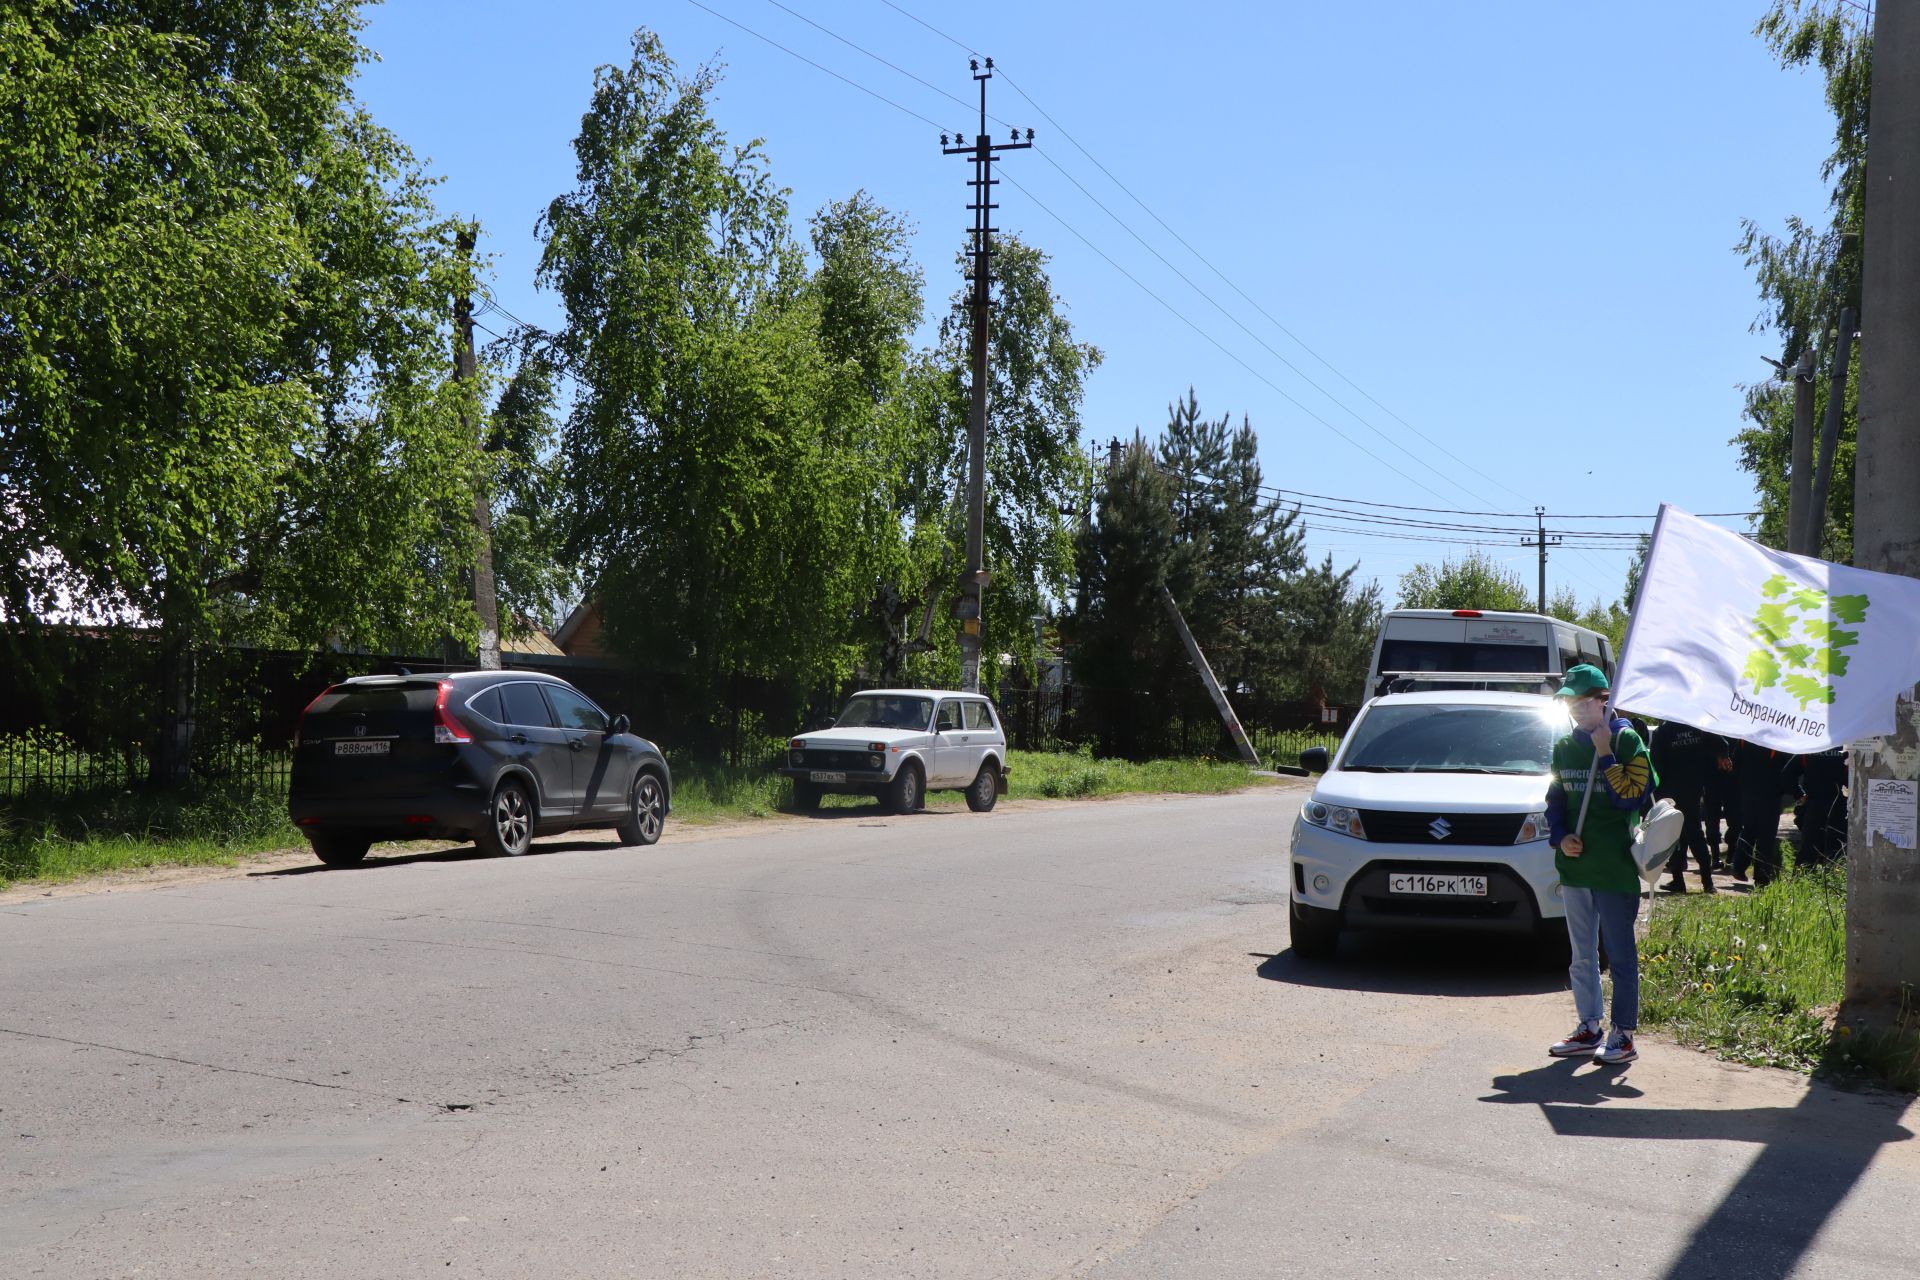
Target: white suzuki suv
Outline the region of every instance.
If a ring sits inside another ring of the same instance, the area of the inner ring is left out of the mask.
[[[1539,694],[1484,691],[1432,691],[1379,696],[1363,708],[1333,758],[1320,747],[1302,754],[1301,765],[1322,776],[1294,825],[1291,852],[1290,926],[1293,950],[1303,958],[1330,958],[1343,928],[1477,928],[1536,934],[1551,944],[1563,931],[1565,908],[1548,834],[1546,810],[1553,743],[1567,728],[1566,710],[1553,699]]]
[[[964,790],[970,810],[988,812],[1007,789],[1006,736],[994,706],[983,695],[924,689],[879,689],[854,694],[831,728],[792,738],[780,772],[793,780],[797,808],[816,810],[824,793],[874,794],[889,811],[903,814],[919,809],[928,790]]]

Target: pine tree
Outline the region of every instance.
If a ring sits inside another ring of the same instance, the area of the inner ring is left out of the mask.
[[[1184,664],[1184,653],[1167,620],[1159,593],[1162,586],[1191,575],[1195,548],[1179,539],[1174,502],[1176,488],[1143,438],[1137,436],[1104,478],[1094,516],[1076,538],[1076,602],[1072,626],[1076,683],[1097,689],[1120,691],[1104,735],[1106,748],[1130,755],[1155,738],[1172,714],[1172,700],[1158,695],[1168,690],[1174,657]]]

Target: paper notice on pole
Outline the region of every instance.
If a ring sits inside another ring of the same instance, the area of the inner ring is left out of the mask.
[[[1869,837],[1883,839],[1896,848],[1907,850],[1915,850],[1917,830],[1920,825],[1920,780],[1878,778],[1868,780],[1868,797],[1867,814]]]

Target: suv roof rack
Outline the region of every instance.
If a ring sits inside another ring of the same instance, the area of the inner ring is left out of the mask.
[[[1558,688],[1563,678],[1559,673],[1406,671],[1386,671],[1380,673],[1375,695],[1416,691],[1420,689],[1470,689],[1491,690],[1504,689],[1520,692],[1551,692]]]

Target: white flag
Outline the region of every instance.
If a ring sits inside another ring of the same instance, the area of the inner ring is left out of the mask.
[[[1614,701],[1621,707],[1799,755],[1894,731],[1897,699],[1920,683],[1920,579],[1874,572],[1778,552],[1663,503],[1615,682]]]

